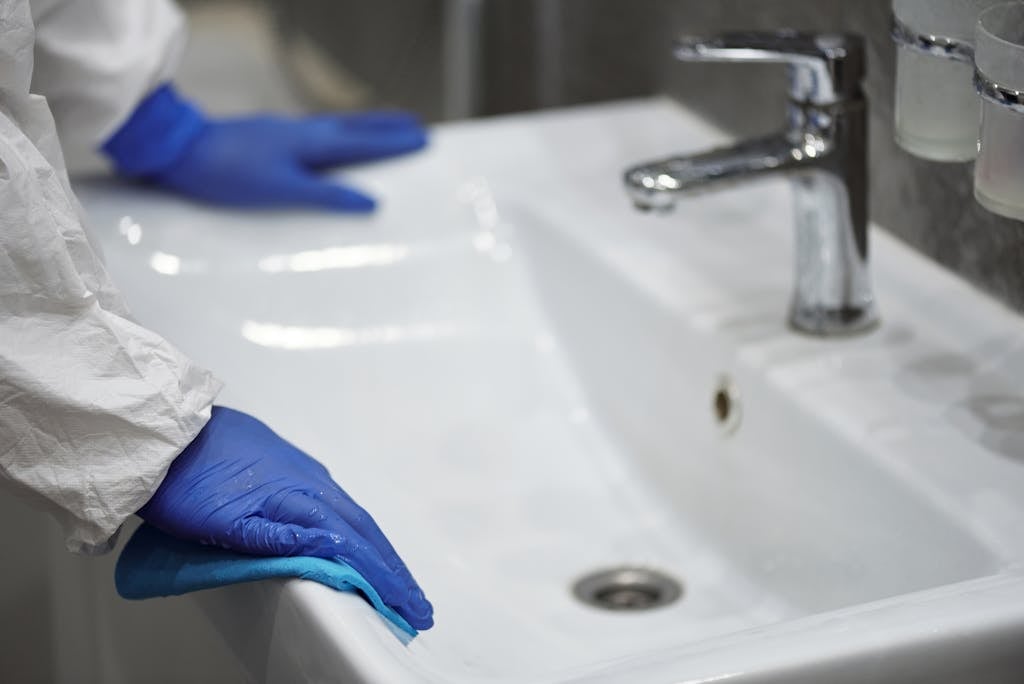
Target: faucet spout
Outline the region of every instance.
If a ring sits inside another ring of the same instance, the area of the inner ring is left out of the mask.
[[[689,156],[676,156],[629,168],[624,175],[625,188],[634,205],[643,210],[670,210],[681,197],[734,184],[770,173],[784,173],[790,178],[793,189],[796,257],[795,287],[789,315],[790,326],[799,331],[820,336],[839,336],[863,332],[876,326],[877,315],[868,272],[867,171],[866,156],[867,142],[866,105],[859,84],[863,69],[863,47],[861,38],[850,35],[783,33],[734,33],[706,39],[684,38],[677,43],[676,58],[686,61],[777,62],[790,66],[790,87],[786,129],[779,134]]]
[[[629,168],[624,175],[624,182],[628,195],[639,209],[667,210],[673,208],[677,200],[683,197],[740,183],[748,179],[768,173],[785,172],[804,165],[814,160],[808,157],[785,135],[777,135],[742,142],[730,147],[720,148],[690,156],[675,156]]]

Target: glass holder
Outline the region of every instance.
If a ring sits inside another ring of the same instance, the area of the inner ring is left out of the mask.
[[[981,100],[981,121],[978,146],[979,150],[974,176],[974,192],[976,200],[990,211],[1017,220],[1024,220],[1024,2],[1010,2],[994,6],[980,14],[977,24],[974,83]]]
[[[891,36],[897,46],[895,105],[895,139],[900,146],[916,156],[933,161],[954,162],[971,161],[976,155],[980,104],[973,83],[975,48],[974,26],[980,12],[1004,0],[893,0]]]

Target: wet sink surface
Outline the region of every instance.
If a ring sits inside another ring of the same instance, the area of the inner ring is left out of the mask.
[[[646,100],[439,127],[428,153],[348,174],[384,200],[378,215],[358,218],[298,212],[247,214],[203,209],[144,191],[90,181],[78,189],[117,281],[138,317],[227,381],[220,402],[253,412],[324,463],[387,531],[436,606],[436,627],[405,645],[359,600],[307,583],[242,585],[195,597],[256,679],[348,677],[370,681],[841,681],[880,681],[957,675],[984,658],[996,674],[1024,665],[1003,646],[1024,634],[1024,539],[1024,398],[1013,379],[1024,376],[1024,323],[875,229],[873,267],[884,323],[872,334],[843,341],[805,338],[784,327],[791,268],[789,193],[779,180],[686,201],[669,218],[636,214],[619,188],[619,171],[638,159],[704,147],[722,134],[666,100]],[[575,600],[572,584],[589,572],[623,565],[657,568],[685,584],[685,595],[670,605],[645,612],[605,612]],[[713,404],[723,386],[731,392],[724,422]]]

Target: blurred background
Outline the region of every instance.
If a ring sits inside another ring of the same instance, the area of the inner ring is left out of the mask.
[[[192,0],[184,5],[191,21],[191,44],[180,74],[180,86],[213,112],[226,113],[264,109],[291,111],[377,107],[406,107],[435,122],[666,93],[737,136],[764,133],[781,125],[785,103],[785,70],[774,66],[683,64],[670,59],[671,41],[676,35],[734,29],[795,29],[856,32],[866,36],[869,74],[864,85],[870,103],[871,216],[880,225],[1017,310],[1024,311],[1024,224],[987,213],[972,198],[972,165],[919,161],[896,147],[892,134],[895,49],[889,36],[891,0],[447,0]]]

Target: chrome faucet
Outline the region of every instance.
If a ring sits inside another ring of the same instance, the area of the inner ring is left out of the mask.
[[[795,330],[815,335],[836,336],[865,332],[878,323],[868,269],[866,157],[867,153],[866,103],[859,84],[864,72],[862,38],[853,35],[809,34],[784,31],[775,33],[729,33],[710,38],[685,37],[676,42],[674,54],[678,60],[713,62],[763,62],[789,65],[789,99],[786,129],[778,134],[691,156],[678,156],[630,168],[624,178],[628,193],[638,209],[670,210],[679,197],[768,173],[784,173],[791,178],[794,197],[796,260],[795,287],[788,320]]]

